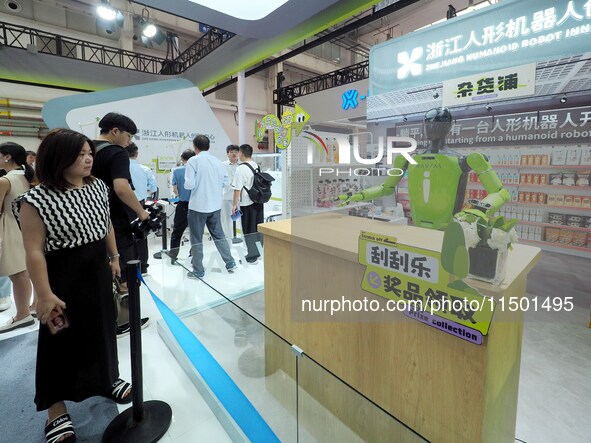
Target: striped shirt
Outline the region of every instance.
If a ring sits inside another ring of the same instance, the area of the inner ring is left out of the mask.
[[[54,190],[41,185],[32,189],[20,197],[17,205],[12,207],[18,220],[18,210],[23,201],[32,205],[38,212],[40,217],[46,228],[46,237],[45,252],[72,248],[88,244],[106,238],[110,228],[109,197],[109,190],[105,183],[95,178],[93,182],[80,188],[69,189],[63,192]]]

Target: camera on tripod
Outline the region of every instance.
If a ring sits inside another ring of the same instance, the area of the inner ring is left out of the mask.
[[[138,218],[131,222],[131,229],[136,239],[141,240],[145,239],[152,232],[156,232],[161,229],[162,223],[166,216],[163,205],[156,201],[152,203],[146,203],[145,210],[149,213],[149,217],[146,220],[142,221]]]

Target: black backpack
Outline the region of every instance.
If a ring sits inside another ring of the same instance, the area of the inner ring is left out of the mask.
[[[256,170],[248,163],[241,163],[241,165],[245,165],[250,168],[254,175],[253,186],[249,189],[245,188],[251,200],[255,203],[267,203],[270,199],[272,194],[271,189],[272,182],[275,180],[269,173],[261,172],[258,166]]]

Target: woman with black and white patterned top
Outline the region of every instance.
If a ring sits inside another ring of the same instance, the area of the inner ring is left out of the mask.
[[[19,217],[24,239],[27,267],[38,296],[36,307],[40,325],[37,355],[35,402],[39,411],[48,409],[48,422],[45,429],[47,440],[67,442],[75,439],[74,430],[63,400],[79,402],[91,396],[104,395],[119,403],[131,402],[131,386],[119,378],[116,338],[116,310],[112,295],[112,277],[120,275],[119,257],[109,215],[108,188],[103,182],[90,176],[95,150],[93,142],[80,133],[65,129],[58,129],[49,133],[40,144],[37,154],[36,171],[40,184],[21,197]],[[62,307],[71,325],[53,335],[46,324],[56,307]]]

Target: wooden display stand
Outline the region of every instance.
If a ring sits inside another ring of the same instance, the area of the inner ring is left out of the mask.
[[[265,235],[265,301],[266,325],[376,404],[430,441],[461,443],[489,442],[494,443],[514,443],[524,313],[508,311],[509,297],[526,297],[526,277],[540,257],[540,248],[518,245],[508,254],[506,281],[500,286],[467,280],[483,294],[506,300],[504,312],[498,305],[488,335],[479,346],[407,318],[401,312],[351,312],[330,316],[319,312],[302,313],[301,299],[320,300],[376,300],[386,307],[386,300],[361,290],[364,267],[358,263],[358,238],[361,230],[396,237],[400,243],[440,251],[443,238],[443,232],[329,213],[259,225],[259,231]],[[372,441],[406,441],[372,428],[372,417],[358,412],[357,405],[337,401],[344,397],[338,392],[329,392],[311,381],[304,384],[300,374],[300,385],[317,386],[317,392],[307,392],[354,431],[364,435],[370,432]],[[279,358],[274,362],[273,349],[267,348],[267,370],[272,371],[283,365]],[[328,441],[320,423],[315,429],[307,429],[320,441]]]

